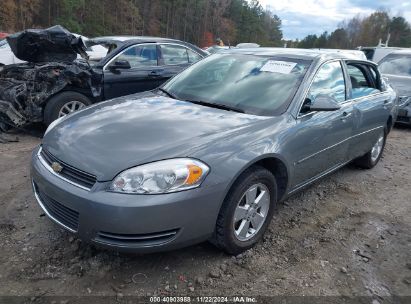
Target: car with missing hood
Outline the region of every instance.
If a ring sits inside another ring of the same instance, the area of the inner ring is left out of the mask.
[[[34,194],[39,204],[50,219],[87,242],[125,251],[142,252],[169,250],[208,240],[231,254],[237,254],[255,245],[266,230],[278,203],[308,185],[354,160],[362,168],[373,168],[381,158],[387,136],[395,119],[396,93],[384,83],[375,64],[336,53],[311,50],[257,48],[253,49],[233,49],[211,55],[189,67],[156,90],[112,99],[56,120],[48,128],[42,142],[32,153],[31,172]],[[366,78],[367,82],[361,82],[360,75]]]
[[[22,127],[33,122],[43,122],[47,125],[58,118],[81,109],[94,103],[120,96],[150,90],[155,88],[184,69],[209,54],[195,46],[178,40],[154,37],[102,37],[85,41],[69,32],[60,26],[55,26],[45,30],[28,30],[8,36],[7,41],[16,57],[28,63],[10,65],[0,68],[0,123],[17,127]],[[108,55],[99,61],[93,62],[77,59],[78,54],[87,59],[87,47],[102,45],[108,49]]]

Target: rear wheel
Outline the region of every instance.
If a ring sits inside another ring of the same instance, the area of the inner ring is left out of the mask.
[[[271,172],[261,167],[256,167],[248,170],[243,173],[232,187],[224,202],[219,214],[216,226],[215,236],[213,242],[219,247],[228,253],[236,255],[252,247],[261,239],[271,220],[273,214],[277,196],[277,190],[275,178]]]
[[[44,121],[47,126],[56,119],[67,115],[82,109],[92,104],[91,102],[87,97],[82,94],[76,92],[68,91],[67,92],[63,92],[52,97],[47,103],[44,112]]]
[[[383,130],[379,135],[377,140],[374,144],[370,151],[365,154],[365,155],[361,157],[356,159],[355,162],[356,165],[362,168],[369,169],[373,168],[379,161],[381,159],[385,146],[387,134],[386,130]]]

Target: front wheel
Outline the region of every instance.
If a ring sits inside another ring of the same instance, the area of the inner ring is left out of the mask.
[[[237,181],[232,187],[224,202],[217,219],[216,229],[213,243],[228,253],[235,255],[240,253],[254,246],[260,240],[268,226],[272,218],[277,198],[277,190],[275,177],[271,172],[261,167],[255,167],[247,170],[239,177]]]
[[[387,133],[384,129],[379,135],[377,140],[374,144],[370,151],[368,152],[363,156],[359,158],[358,158],[354,161],[356,165],[362,168],[369,169],[373,168],[379,161],[381,159],[385,145],[386,141]]]
[[[87,97],[82,94],[75,92],[70,91],[66,91],[56,95],[50,98],[47,103],[44,110],[44,122],[47,126],[56,119],[67,115],[82,109],[92,104],[91,102]]]

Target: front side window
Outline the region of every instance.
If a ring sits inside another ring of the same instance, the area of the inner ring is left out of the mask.
[[[340,62],[336,61],[334,62],[326,63],[321,67],[315,76],[308,94],[308,98],[310,102],[313,102],[318,95],[327,95],[333,98],[338,102],[344,102],[346,99],[346,92],[344,76]]]
[[[224,54],[220,53],[209,56],[188,68],[164,85],[164,89],[173,94],[179,99],[193,101],[201,101],[223,105],[238,109],[251,114],[269,116],[280,114],[286,110],[301,82],[309,66],[312,61],[273,56],[262,56],[246,54]]]
[[[384,74],[388,74],[402,76],[406,76],[410,77],[411,75],[411,55],[391,54],[383,58],[379,65],[380,72]]]
[[[187,53],[187,49],[185,47],[174,45],[161,45],[162,56],[164,61],[165,66],[166,65],[172,65],[185,64],[189,63],[189,58]]]
[[[110,64],[114,64],[115,61],[129,61],[131,68],[135,68],[147,66],[157,66],[157,48],[155,44],[151,44],[147,45],[141,44],[143,45],[138,45],[130,47],[117,56],[115,60]]]
[[[356,65],[349,64],[347,67],[349,77],[351,82],[352,90],[352,97],[353,99],[362,97],[379,92],[379,90],[375,88],[377,82],[376,75],[371,73],[371,70],[367,66],[358,64]]]

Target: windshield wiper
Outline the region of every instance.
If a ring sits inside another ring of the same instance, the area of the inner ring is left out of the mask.
[[[222,104],[195,100],[185,100],[185,101],[200,105],[205,106],[221,109],[225,110],[230,111],[241,113],[245,113],[245,111],[239,108]]]
[[[164,93],[170,97],[174,99],[180,99],[175,95],[162,88],[158,88],[158,90]]]

